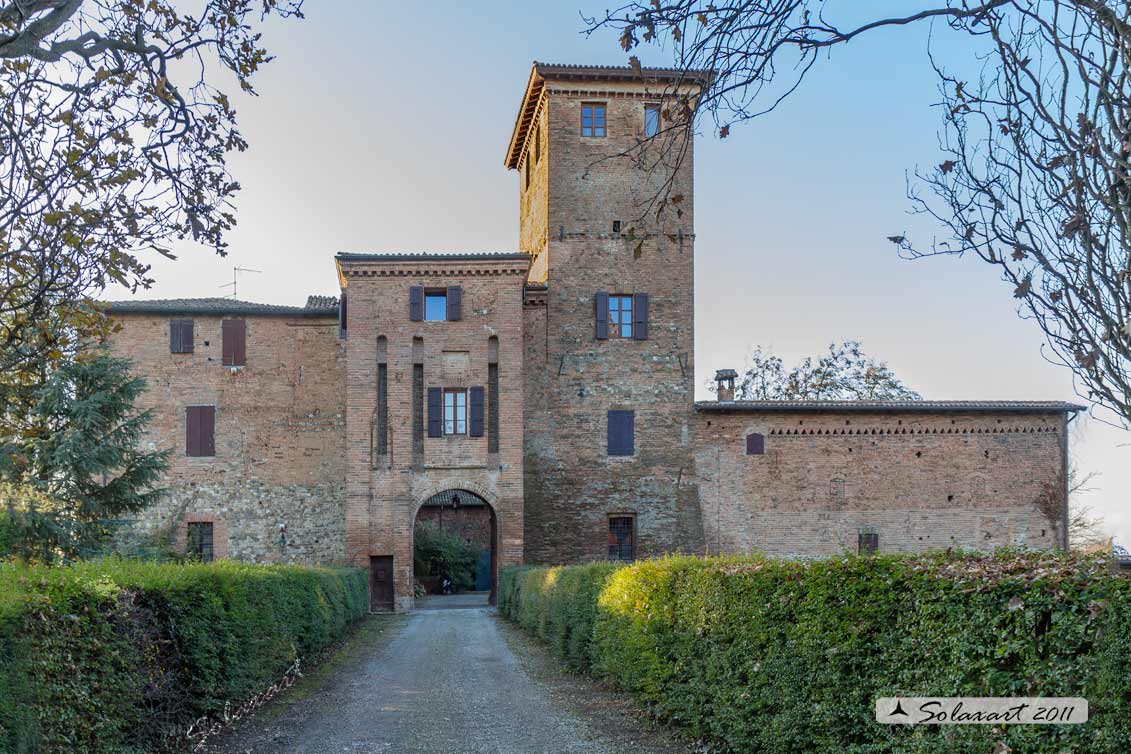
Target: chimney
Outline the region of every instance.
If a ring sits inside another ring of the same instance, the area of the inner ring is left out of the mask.
[[[735,370],[731,369],[723,369],[717,371],[715,377],[717,385],[717,400],[721,402],[726,401],[733,401],[735,398],[735,380],[738,376]]]

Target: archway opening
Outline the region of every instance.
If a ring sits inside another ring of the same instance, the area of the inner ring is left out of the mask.
[[[465,489],[448,489],[430,496],[418,509],[413,528],[413,578],[414,594],[419,606],[438,607],[471,607],[495,603],[497,566],[497,524],[493,507],[480,495]]]

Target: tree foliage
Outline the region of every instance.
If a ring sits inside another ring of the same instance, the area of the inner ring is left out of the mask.
[[[844,44],[883,43],[876,30],[944,23],[959,38],[973,43],[980,56],[947,61],[942,45],[928,51],[940,81],[941,155],[933,169],[919,171],[907,189],[914,208],[940,222],[946,237],[917,245],[904,232],[889,237],[903,255],[914,258],[942,254],[972,254],[997,270],[1017,300],[1020,315],[1034,321],[1044,332],[1047,358],[1072,370],[1079,395],[1131,422],[1131,80],[1131,4],[1094,0],[921,0],[903,5],[899,14],[886,16],[867,4],[810,0],[777,0],[765,3],[658,0],[633,2],[586,21],[589,32],[614,29],[626,53],[641,45],[665,45],[680,71],[711,70],[716,73],[691,103],[693,114],[680,125],[689,130],[709,122],[719,137],[728,138],[734,125],[771,112],[803,83],[808,73]]]
[[[735,398],[741,400],[920,400],[921,396],[906,386],[884,362],[878,361],[864,353],[859,342],[847,341],[839,344],[831,343],[826,353],[816,357],[805,357],[794,367],[787,369],[781,358],[762,346],[756,346],[750,357],[748,365],[736,383]]]
[[[135,411],[134,404],[146,386],[144,380],[129,375],[129,362],[101,350],[54,368],[38,387],[21,389],[22,401],[3,401],[4,410],[21,414],[7,417],[0,438],[0,493],[14,553],[36,560],[75,558],[106,538],[109,520],[144,509],[162,494],[156,486],[165,470],[170,450],[143,450],[141,443],[151,413]]]
[[[42,358],[59,359],[78,339],[104,331],[108,325],[91,301],[110,282],[138,289],[151,285],[146,254],[171,256],[170,242],[189,237],[224,254],[227,233],[235,223],[231,201],[240,187],[227,168],[227,156],[248,146],[236,126],[236,113],[217,80],[225,78],[251,94],[253,74],[270,59],[255,25],[269,15],[300,16],[301,0],[209,0],[188,4],[171,0],[0,0],[0,223],[0,379],[16,380]]]
[[[454,533],[429,522],[417,523],[414,532],[414,568],[416,576],[446,576],[452,580],[453,591],[459,592],[473,590],[475,586],[476,568],[481,548],[465,540]]]

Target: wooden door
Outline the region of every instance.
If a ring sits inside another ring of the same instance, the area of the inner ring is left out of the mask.
[[[371,577],[370,581],[371,611],[377,612],[394,610],[393,558],[389,556],[373,556],[371,560]]]

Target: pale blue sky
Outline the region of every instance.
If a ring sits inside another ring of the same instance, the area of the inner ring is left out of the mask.
[[[308,3],[305,22],[271,23],[264,39],[276,58],[255,81],[260,98],[234,97],[250,150],[231,161],[243,189],[228,259],[185,243],[178,262],[153,261],[157,285],[138,297],[223,296],[235,265],[263,270],[240,278],[240,299],[299,305],[309,293],[336,293],[333,254],[339,251],[468,251],[517,249],[518,174],[504,170],[503,155],[532,60],[616,64],[627,61],[613,35],[584,38],[578,12],[605,8],[582,0],[550,3],[387,3],[335,0]],[[834,52],[778,112],[734,130],[723,142],[706,132],[698,141],[696,175],[696,359],[699,390],[716,368],[740,367],[753,344],[772,346],[788,362],[823,349],[830,340],[858,339],[928,399],[1074,399],[1068,371],[1043,361],[1039,329],[1016,316],[1009,286],[997,280],[993,269],[973,259],[899,260],[885,236],[906,231],[925,239],[934,229],[928,222],[907,216],[905,170],[938,162],[935,79],[924,54],[927,27],[882,32]],[[1127,434],[1082,417],[1071,449],[1081,469],[1102,473],[1085,499],[1101,512],[1118,539],[1131,544],[1131,513],[1122,493],[1129,485]],[[939,56],[964,57],[944,33],[935,42]],[[640,54],[646,65],[668,62],[662,50]]]

